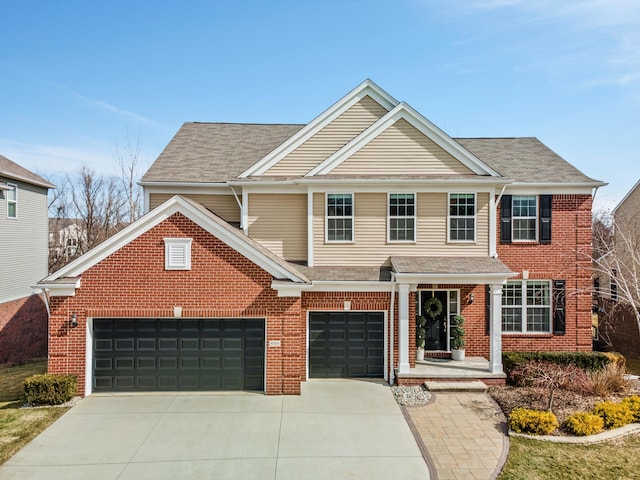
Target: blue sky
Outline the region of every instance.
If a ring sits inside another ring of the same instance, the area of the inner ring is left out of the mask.
[[[116,172],[115,151],[128,137],[139,138],[146,167],[151,164],[184,121],[211,121],[273,123],[306,123],[368,77],[398,99],[406,101],[453,137],[535,136],[588,175],[611,184],[597,193],[597,208],[612,208],[640,178],[640,3],[636,0],[441,0],[205,1],[68,1],[0,0],[0,17],[3,25],[0,46],[0,153],[36,172],[49,175],[75,171],[84,164],[104,173]]]

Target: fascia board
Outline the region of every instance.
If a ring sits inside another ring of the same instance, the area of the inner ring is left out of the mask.
[[[485,164],[432,123],[407,104],[402,102],[342,148],[333,154],[305,175],[305,177],[311,177],[317,175],[325,175],[329,173],[339,165],[358,151],[399,120],[404,119],[426,136],[433,141],[477,175],[487,175],[501,177],[498,173]]]
[[[73,283],[56,283],[54,282],[48,283],[44,281],[31,285],[31,288],[35,291],[43,291],[48,290],[50,296],[75,296],[76,289],[80,287],[81,281],[80,277]]]
[[[282,144],[238,176],[238,178],[245,178],[249,176],[261,175],[283,158],[296,149],[328,124],[363,98],[368,95],[384,107],[389,110],[396,106],[399,102],[391,96],[372,81],[368,79],[362,83],[326,110]]]
[[[548,193],[549,194],[593,194],[593,189],[607,185],[607,183],[599,182],[595,183],[587,182],[576,183],[562,182],[537,183],[513,182],[505,188],[505,193],[532,194]]]
[[[503,178],[497,179],[493,179],[493,177],[482,177],[479,179],[460,179],[453,175],[451,179],[440,178],[436,179],[423,179],[407,177],[406,179],[381,179],[369,178],[359,179],[355,178],[347,179],[336,179],[317,176],[312,178],[301,179],[296,183],[307,185],[313,189],[315,188],[320,189],[325,186],[330,185],[379,185],[381,184],[391,186],[397,185],[409,188],[416,188],[408,186],[435,186],[442,185],[444,189],[449,189],[458,185],[476,185],[481,189],[492,189],[498,186],[509,185],[512,180]]]
[[[394,273],[395,278],[397,283],[406,283],[410,284],[429,283],[446,284],[444,283],[463,284],[500,284],[505,282],[509,279],[518,275],[515,271],[509,273],[479,274],[448,274]]]
[[[137,184],[144,187],[183,187],[200,188],[223,187],[227,187],[227,182],[182,182],[160,181],[153,181],[149,182],[145,181],[138,181]]]
[[[310,291],[323,292],[390,292],[393,287],[392,282],[388,281],[313,281]]]

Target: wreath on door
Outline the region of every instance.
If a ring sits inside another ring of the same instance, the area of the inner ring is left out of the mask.
[[[442,313],[443,309],[443,304],[438,298],[434,296],[427,300],[424,305],[424,311],[434,320]]]

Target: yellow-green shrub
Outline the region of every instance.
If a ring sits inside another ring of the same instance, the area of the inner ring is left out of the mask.
[[[552,412],[548,411],[533,410],[524,408],[518,408],[513,410],[509,416],[509,428],[515,432],[522,433],[527,433],[543,435],[549,434],[555,430],[558,426],[558,421],[556,417]]]
[[[633,422],[640,423],[640,396],[634,395],[624,398],[621,403],[627,405],[632,412],[634,416]]]
[[[59,405],[73,398],[77,391],[77,378],[71,375],[47,374],[35,374],[25,379],[23,383],[26,402],[31,405]]]
[[[566,419],[562,427],[569,433],[579,436],[592,435],[601,432],[604,428],[604,421],[602,417],[588,412],[577,412]]]
[[[621,403],[617,403],[610,401],[607,401],[596,404],[593,410],[593,413],[601,417],[604,421],[605,428],[609,429],[616,428],[626,425],[632,422],[634,418],[634,414],[627,404]]]

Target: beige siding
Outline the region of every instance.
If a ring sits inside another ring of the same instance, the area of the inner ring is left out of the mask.
[[[387,110],[368,96],[366,97],[346,111],[267,171],[263,175],[300,176],[304,175],[371,125],[385,114]]]
[[[218,195],[196,194],[180,194],[184,196],[200,203],[226,221],[240,223],[240,208],[234,195]],[[173,196],[173,194],[150,193],[149,209],[153,209],[165,201]]]
[[[276,254],[290,261],[306,261],[307,257],[307,194],[249,194],[249,236]]]
[[[30,286],[47,276],[48,266],[48,246],[47,189],[40,187],[6,178],[0,178],[0,181],[17,185],[17,218],[7,218],[7,192],[0,190],[0,303],[30,295],[34,293]]]
[[[330,174],[359,174],[382,175],[402,174],[421,175],[440,175],[469,174],[474,173],[461,163],[406,121],[401,119],[378,136],[344,162],[331,171]]]
[[[313,209],[314,261],[314,266],[333,265],[380,265],[387,262],[389,257],[395,255],[458,256],[482,256],[488,254],[489,218],[489,195],[484,193],[477,196],[478,209],[476,239],[476,243],[447,243],[447,193],[419,193],[417,200],[417,243],[405,244],[387,242],[387,193],[359,193],[354,196],[355,216],[354,242],[350,244],[329,243],[325,242],[325,193],[315,193]]]

